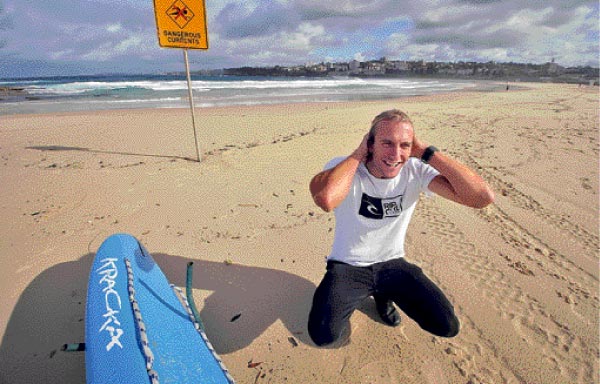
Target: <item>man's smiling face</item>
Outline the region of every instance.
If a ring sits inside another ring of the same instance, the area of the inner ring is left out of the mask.
[[[369,150],[372,156],[366,165],[370,173],[377,178],[392,178],[398,175],[402,167],[408,160],[411,153],[414,131],[411,123],[407,122],[391,121],[383,121],[379,123],[375,132],[374,141]]]

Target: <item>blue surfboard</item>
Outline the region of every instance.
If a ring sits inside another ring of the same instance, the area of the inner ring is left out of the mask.
[[[132,236],[125,234],[116,234],[107,238],[100,247],[95,257],[90,273],[87,297],[85,332],[86,352],[86,378],[88,384],[105,383],[233,383],[233,380],[215,352],[199,324],[195,320],[185,296],[172,286],[146,249]]]

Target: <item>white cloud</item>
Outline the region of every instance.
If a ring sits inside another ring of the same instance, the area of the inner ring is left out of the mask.
[[[112,50],[112,45],[109,43],[105,43],[100,46],[88,52],[81,55],[81,59],[88,61],[92,61],[103,62],[107,61],[113,58],[114,54]]]
[[[306,18],[313,19],[317,19],[335,17],[345,17],[360,18],[365,16],[378,15],[384,10],[394,6],[395,2],[388,0],[364,0],[360,1],[352,0],[338,0],[334,1],[314,0],[296,0],[291,2],[291,6],[302,13]]]
[[[120,42],[115,46],[114,51],[118,53],[125,53],[132,49],[136,49],[144,46],[143,45],[144,40],[141,36],[137,36],[133,35]]]
[[[149,48],[145,36],[132,34],[122,40],[115,43],[111,42],[106,42],[98,47],[87,52],[81,55],[82,59],[92,61],[99,61],[103,62],[125,56],[128,56],[140,54],[144,54]]]
[[[400,52],[410,45],[408,37],[405,33],[392,33],[387,40],[385,50],[386,48],[386,52]]]
[[[286,48],[293,50],[299,50],[308,53],[313,47],[313,41],[322,37],[325,36],[325,28],[319,25],[315,25],[308,23],[302,23],[294,33],[282,33],[280,40],[286,41]]]
[[[72,57],[73,53],[74,53],[72,49],[66,49],[68,50],[63,50],[49,53],[49,57],[53,60],[60,60],[65,58]]]
[[[110,24],[106,26],[106,31],[110,32],[111,33],[115,33],[120,31],[123,29],[121,24],[120,23],[116,23],[114,24]]]
[[[364,55],[362,53],[358,52],[357,54],[356,52],[353,58],[355,60],[361,62],[365,61],[366,59]]]
[[[214,48],[218,55],[230,55],[234,58],[239,59],[235,65],[248,65],[250,62],[252,65],[269,66],[279,64],[297,64],[307,62],[306,58],[310,55],[314,47],[328,42],[330,38],[326,33],[326,29],[322,25],[318,25],[311,23],[301,23],[292,31],[283,31],[270,35],[249,37],[238,39],[224,39],[221,35],[217,35],[218,44],[211,44]]]

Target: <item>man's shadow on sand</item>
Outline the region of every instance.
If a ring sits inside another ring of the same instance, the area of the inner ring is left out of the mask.
[[[192,260],[177,256],[151,253],[169,281],[179,287],[185,287],[187,262],[194,261],[194,272],[193,287],[203,291],[194,294],[206,332],[217,352],[224,354],[236,351],[249,345],[276,321],[280,320],[294,338],[303,343],[312,343],[305,329],[315,285],[307,279],[279,270],[198,260]],[[85,359],[83,353],[69,353],[60,351],[62,344],[83,342],[85,331],[85,310],[88,281],[94,254],[86,254],[77,261],[58,264],[48,269],[35,278],[23,292],[10,317],[0,348],[0,383],[85,382]]]

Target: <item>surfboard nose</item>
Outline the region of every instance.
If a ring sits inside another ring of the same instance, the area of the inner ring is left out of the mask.
[[[133,256],[131,261],[136,263],[139,268],[147,272],[151,270],[156,265],[151,255],[136,237],[127,233],[116,233],[106,238],[99,248],[98,253],[103,253],[109,255],[114,254],[118,254],[122,252]]]

